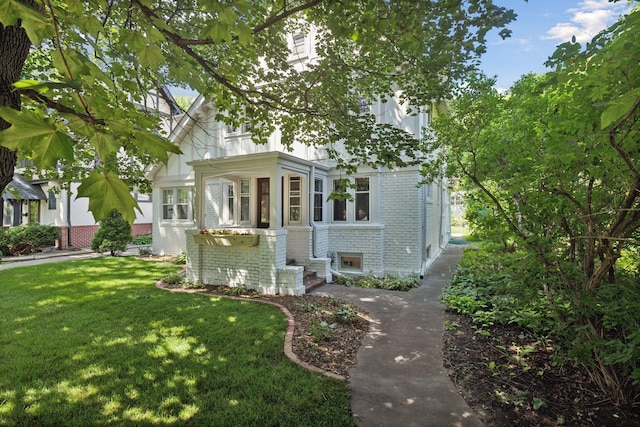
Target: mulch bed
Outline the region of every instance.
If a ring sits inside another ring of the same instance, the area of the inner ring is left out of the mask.
[[[586,372],[578,367],[554,363],[554,353],[551,343],[538,340],[526,331],[514,325],[494,326],[486,329],[486,333],[478,333],[468,317],[446,312],[446,318],[443,351],[443,358],[450,377],[468,403],[487,426],[640,426],[640,401],[635,406],[617,407],[605,398],[590,380]]]

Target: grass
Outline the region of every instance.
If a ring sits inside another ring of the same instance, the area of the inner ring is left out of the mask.
[[[154,281],[176,270],[175,266],[126,258],[104,258],[14,268],[0,272],[0,425],[199,425],[269,426],[328,425],[334,426],[353,425],[350,410],[347,384],[301,369],[282,353],[287,318],[275,307],[255,303],[234,301],[201,295],[176,294],[156,289]]]

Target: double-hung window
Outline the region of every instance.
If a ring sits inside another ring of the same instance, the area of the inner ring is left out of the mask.
[[[368,177],[364,177],[362,178],[356,178],[355,181],[356,185],[355,192],[355,221],[370,221],[370,182]]]
[[[162,195],[162,220],[188,220],[191,216],[191,190],[188,188],[178,188],[176,189],[164,189]]]
[[[333,221],[347,221],[347,201],[344,199],[333,199]],[[333,184],[333,190],[340,193],[344,193],[346,190],[342,179],[334,179]]]
[[[372,186],[370,177],[356,177],[352,184],[347,186],[343,180],[337,178],[333,182],[333,190],[346,196],[343,200],[333,199],[333,222],[370,222],[372,219]]]
[[[295,33],[297,34],[293,34],[293,41],[292,54],[294,55],[301,56],[306,54],[305,43],[306,45],[306,39],[305,34],[301,33]]]
[[[301,180],[299,176],[290,176],[289,179],[289,223],[301,223]]]
[[[250,179],[240,179],[240,223],[246,223],[250,221]]]
[[[323,179],[314,179],[314,194],[313,217],[314,222],[323,222],[323,205],[324,201],[323,192]]]

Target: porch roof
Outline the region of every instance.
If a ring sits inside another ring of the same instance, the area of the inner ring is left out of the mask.
[[[47,197],[41,187],[38,185],[28,181],[20,174],[14,174],[12,181],[8,185],[1,197],[5,200],[46,200]]]
[[[320,170],[329,171],[330,167],[316,162],[303,159],[286,153],[275,151],[250,154],[225,157],[192,161],[186,163],[195,168],[200,167],[213,166],[227,170],[231,170],[235,168],[246,170],[247,166],[262,169],[274,164],[285,164],[296,165],[299,167],[309,168],[313,167]]]

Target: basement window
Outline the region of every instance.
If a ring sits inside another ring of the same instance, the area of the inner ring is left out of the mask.
[[[351,272],[362,272],[362,254],[346,253],[342,254],[339,254],[340,271]]]

